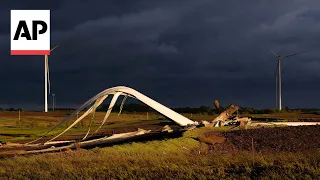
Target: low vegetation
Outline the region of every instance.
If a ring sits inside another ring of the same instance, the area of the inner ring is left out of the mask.
[[[320,131],[320,126],[257,128],[245,130],[230,127],[216,128],[200,128],[186,132],[181,138],[159,140],[143,142],[136,142],[108,147],[89,149],[80,149],[72,151],[24,156],[7,157],[0,159],[0,179],[258,179],[262,178],[271,179],[320,179],[320,148],[318,132]],[[46,116],[50,116],[47,121],[44,114],[40,112],[36,113],[24,112],[20,119],[22,126],[16,126],[14,121],[19,120],[13,112],[1,112],[0,117],[0,141],[24,142],[38,137],[52,127],[49,123],[56,124],[68,113],[57,112]],[[115,113],[111,115],[110,119],[103,131],[106,133],[108,129],[122,131],[126,128],[144,127],[149,128],[158,128],[170,123],[161,116],[150,112],[147,117],[146,113],[123,114],[119,116]],[[212,135],[226,137],[225,141],[219,144],[211,145],[199,141],[199,136],[211,137]],[[80,134],[86,133],[87,125],[83,124],[73,129],[68,135],[73,138]],[[212,119],[213,116],[189,113],[184,115],[195,120],[206,119]],[[98,123],[103,114],[98,111],[95,122]],[[35,121],[37,122],[35,126],[26,126]],[[281,116],[296,116],[292,114],[282,114]],[[257,116],[271,118],[267,115],[262,114]],[[54,134],[63,129],[58,129]],[[279,117],[279,113],[273,116]]]
[[[231,131],[226,127],[220,134],[228,134],[227,141],[221,144],[217,144],[210,148],[207,144],[199,142],[194,138],[203,135],[209,136],[213,133],[217,133],[217,128],[201,128],[194,131],[186,132],[183,137],[174,139],[134,143],[102,148],[97,148],[86,150],[81,149],[74,151],[26,156],[17,156],[0,159],[0,178],[27,179],[112,179],[138,179],[142,178],[149,179],[225,179],[229,178],[236,179],[254,179],[258,178],[279,179],[294,179],[298,178],[307,179],[320,179],[320,154],[318,145],[313,146],[309,144],[308,148],[301,152],[298,144],[306,144],[314,142],[308,141],[306,142],[301,139],[287,143],[286,146],[291,147],[290,151],[280,148],[275,151],[272,147],[278,143],[280,147],[283,142],[282,135],[273,132],[280,130],[277,128],[266,128],[264,139],[259,135],[258,129],[243,131],[237,130]],[[312,127],[284,127],[284,132],[302,130],[298,133],[304,137],[308,135],[311,139],[316,137],[316,133],[309,133],[310,130],[315,132],[319,130],[318,126]],[[258,144],[263,140],[269,139],[272,134],[274,143],[265,144],[264,149],[268,149],[268,151],[261,151],[262,147]],[[254,152],[251,148],[251,137],[260,137],[256,138],[254,144]],[[294,133],[289,133],[287,139],[291,139]],[[244,141],[234,141],[243,136]],[[230,141],[234,148],[231,148]]]

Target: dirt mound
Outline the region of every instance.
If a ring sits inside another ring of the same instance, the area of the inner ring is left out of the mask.
[[[211,146],[211,147],[208,148],[211,149],[213,153],[218,154],[216,153],[220,154],[231,153],[229,152],[234,153],[238,152],[238,150],[234,144],[229,140],[226,140],[226,141],[220,144],[216,144]]]
[[[207,131],[201,136],[197,139],[202,143],[202,146],[207,145],[207,152],[218,153],[235,153],[242,150],[247,151],[252,151],[252,137],[254,144],[254,148],[256,152],[267,152],[271,153],[284,152],[301,152],[309,150],[320,150],[320,136],[318,135],[320,131],[320,125],[314,126],[299,126],[291,127],[263,128],[255,129],[242,130],[226,131],[227,132]]]
[[[312,149],[320,149],[320,138],[319,134],[320,130],[320,125],[314,126],[306,126],[288,127],[268,128],[264,128],[244,130],[232,131],[226,132],[222,132],[222,135],[228,140],[225,142],[231,142],[237,149],[242,150],[251,150],[252,146],[252,137],[254,140],[254,145],[255,151],[262,152],[299,152]],[[219,146],[224,146],[225,144],[223,143]]]
[[[199,147],[201,150],[201,146],[205,146],[207,147],[202,150],[206,153],[210,152],[213,153],[217,153],[221,154],[222,153],[237,152],[237,148],[233,145],[231,141],[227,140],[221,132],[215,131],[209,131],[205,133],[196,139],[201,143]]]
[[[210,133],[205,133],[199,137],[199,141],[202,142],[203,142],[210,145],[219,144],[225,142],[226,139],[221,133],[217,132],[208,132]]]

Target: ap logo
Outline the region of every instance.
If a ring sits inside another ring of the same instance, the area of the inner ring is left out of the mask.
[[[50,10],[11,10],[11,55],[50,55]]]

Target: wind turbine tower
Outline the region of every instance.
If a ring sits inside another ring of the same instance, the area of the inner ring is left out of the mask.
[[[45,78],[44,87],[45,85],[44,92],[45,90],[44,94],[45,102],[44,101],[45,105],[45,112],[48,112],[48,85],[49,87],[49,95],[50,93],[50,84],[49,69],[48,55],[45,55],[45,68],[44,77],[45,75],[44,80]],[[57,46],[56,46],[49,51],[51,52],[59,46],[58,44]]]
[[[275,102],[276,109],[278,109],[278,83],[277,68],[274,73],[270,72],[267,72],[271,75],[274,76],[275,80],[275,93],[276,97]],[[283,73],[283,70],[282,71]]]

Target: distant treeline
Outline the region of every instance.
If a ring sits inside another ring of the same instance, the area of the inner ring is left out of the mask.
[[[288,109],[290,108],[286,107],[280,112],[276,109],[275,108],[261,109],[257,109],[245,107],[240,107],[239,109],[239,113],[242,114],[270,114],[274,113],[291,112],[307,113],[318,114],[320,115],[320,109],[312,108],[292,109]],[[202,114],[206,114],[210,115],[214,114],[218,114],[217,110],[214,108],[205,106],[201,106],[196,108],[194,107],[188,107],[170,108],[179,113],[185,113]],[[154,111],[153,109],[148,106],[144,104],[135,103],[131,103],[129,104],[124,104],[122,111],[123,113],[128,112],[128,113],[133,112],[150,112]],[[103,104],[96,110],[99,111],[104,111],[104,112],[109,108],[109,104]],[[73,111],[77,109],[71,108],[55,108],[55,111]],[[24,110],[20,108],[14,109],[15,108],[4,109],[0,108],[0,111],[22,111]],[[113,107],[113,111],[119,111],[120,109],[120,105],[116,105]],[[50,112],[53,109],[49,109]]]
[[[300,109],[290,109],[286,107],[280,112],[276,109],[275,108],[261,109],[257,109],[245,107],[240,107],[238,112],[242,114],[267,114],[286,112],[293,112],[306,113],[319,114],[320,116],[320,109],[313,108],[313,109],[304,108]],[[170,108],[179,113],[185,113],[202,114],[206,114],[210,115],[214,114],[218,114],[218,111],[214,108],[205,106],[202,106],[198,107],[188,107]],[[122,111],[123,112],[148,112],[153,111],[153,109],[144,104],[132,103],[130,104],[124,104]],[[106,104],[101,106],[101,108],[98,108],[97,111],[106,111],[110,105]],[[120,110],[120,105],[116,105],[113,109],[113,110],[118,111]]]
[[[23,111],[25,111],[24,109],[20,108],[6,108],[8,109],[4,108],[0,108],[0,111],[20,111],[18,110]],[[53,110],[57,111],[74,111],[77,109],[73,108],[56,108]],[[34,112],[43,112],[41,111],[33,110],[35,111],[31,110]],[[52,109],[49,108],[48,111],[52,111]],[[27,111],[29,110],[26,110],[26,112]]]

